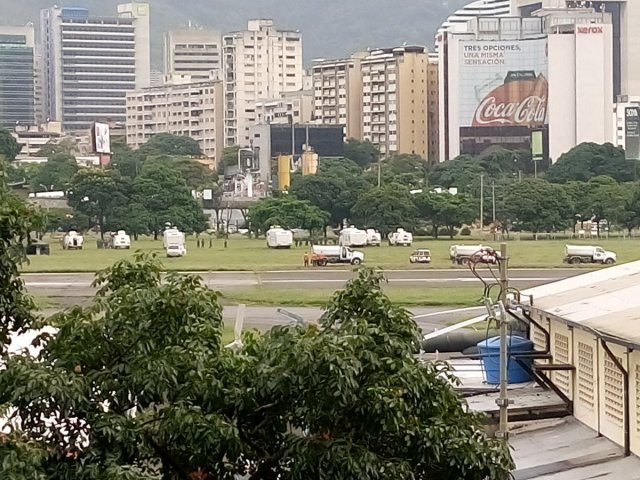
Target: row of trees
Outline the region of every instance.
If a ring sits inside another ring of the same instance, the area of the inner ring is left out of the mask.
[[[12,195],[0,180],[0,372],[0,478],[39,480],[202,480],[246,478],[253,480],[303,480],[311,478],[393,480],[400,478],[431,479],[507,480],[513,464],[507,443],[486,434],[480,416],[469,413],[452,387],[452,375],[445,363],[423,363],[413,355],[419,330],[408,312],[392,304],[381,290],[381,274],[365,269],[330,301],[319,324],[279,326],[264,334],[246,333],[240,351],[224,348],[222,309],[216,295],[196,277],[176,274],[163,275],[161,265],[151,256],[120,262],[96,276],[98,292],[91,305],[69,309],[48,320],[36,318],[33,302],[25,295],[19,273],[29,232],[38,228],[39,214]],[[9,353],[9,347],[35,335],[36,358],[26,351]]]
[[[49,157],[46,163],[26,168],[21,168],[6,164],[5,171],[10,180],[24,178],[34,191],[66,191],[69,204],[74,210],[72,218],[65,211],[50,211],[42,228],[51,231],[59,229],[77,228],[82,230],[97,226],[101,232],[124,229],[135,236],[142,234],[152,234],[156,237],[167,221],[188,232],[201,232],[207,228],[207,221],[198,202],[192,196],[192,190],[208,187],[220,194],[216,175],[192,158],[201,154],[198,144],[194,139],[159,133],[139,149],[134,151],[118,140],[112,144],[113,156],[111,164],[105,168],[80,168],[76,162],[77,146],[72,140],[64,140],[58,144],[46,144],[38,154]],[[15,147],[8,153],[2,147],[16,141],[10,135],[0,132],[0,153],[10,160],[17,154]]]
[[[318,230],[329,225],[338,225],[344,218],[360,225],[374,227],[387,234],[400,226],[407,229],[424,228],[436,237],[442,233],[453,236],[462,225],[469,224],[480,218],[481,185],[484,185],[483,224],[495,223],[495,227],[505,232],[516,230],[539,232],[560,231],[573,228],[578,220],[607,220],[611,224],[630,231],[640,225],[640,185],[633,181],[636,163],[624,160],[624,153],[611,145],[581,144],[561,157],[552,167],[540,168],[540,176],[533,178],[534,167],[528,152],[497,150],[478,157],[462,156],[448,162],[432,166],[416,155],[396,155],[381,161],[381,186],[377,186],[378,177],[377,164],[369,164],[367,171],[349,159],[320,159],[318,174],[314,176],[293,175],[291,187],[286,198],[276,198],[260,203],[248,213],[256,232],[274,223],[288,226]],[[457,188],[457,195],[448,193],[449,188]],[[296,216],[289,213],[295,210],[306,213]]]
[[[410,229],[422,228],[436,236],[443,234],[453,235],[463,225],[480,218],[480,185],[484,184],[483,224],[495,223],[501,231],[522,230],[537,232],[555,231],[572,228],[577,220],[604,219],[621,228],[630,230],[640,225],[640,194],[636,183],[638,163],[625,160],[623,151],[610,145],[581,144],[565,154],[553,166],[539,165],[539,178],[533,178],[534,166],[529,152],[496,149],[476,157],[464,155],[445,163],[430,165],[417,155],[394,155],[381,160],[373,144],[350,139],[345,145],[345,159],[321,158],[317,176],[293,175],[288,195],[259,202],[248,214],[249,226],[257,235],[273,224],[319,231],[330,225],[337,226],[345,219],[363,226],[372,226],[385,234],[399,227]],[[102,229],[125,228],[134,234],[155,233],[167,220],[176,223],[187,231],[201,231],[206,225],[188,191],[211,188],[215,196],[211,206],[219,215],[222,192],[217,175],[193,160],[200,152],[197,142],[187,137],[159,134],[135,152],[117,140],[113,145],[114,155],[111,167],[105,172],[78,170],[75,145],[68,141],[44,147],[42,153],[49,156],[48,163],[29,169],[8,169],[9,178],[27,178],[33,189],[66,190],[76,212],[75,219],[83,227],[95,221]],[[0,153],[9,159],[17,154],[13,138],[0,132]],[[237,163],[237,147],[224,150],[219,170]],[[49,228],[70,223],[60,216],[52,216]],[[446,194],[446,189],[456,187],[458,195]],[[445,193],[434,193],[435,186],[445,189]]]

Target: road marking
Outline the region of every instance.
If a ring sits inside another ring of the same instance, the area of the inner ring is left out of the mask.
[[[392,278],[388,279],[388,283],[456,283],[460,282],[469,283],[477,283],[479,282],[477,278],[457,277],[452,278]],[[344,283],[348,281],[348,279],[263,279],[260,283],[267,284],[282,284],[305,283]],[[510,282],[521,282],[548,281],[557,280],[554,278],[510,278]],[[484,277],[483,279],[487,281],[495,281],[494,277]]]
[[[418,319],[430,317],[456,313],[469,312],[487,308],[483,306],[476,306],[474,307],[468,307],[456,309],[440,311],[436,312],[429,313],[416,315],[413,316],[413,319]]]
[[[249,279],[209,279],[205,278],[204,283],[211,285],[223,286],[240,285],[275,284],[298,284],[321,283],[333,283],[342,284],[346,283],[349,279],[312,279],[296,278],[274,279],[261,279],[261,281]],[[458,277],[450,278],[394,278],[388,279],[388,283],[479,283],[478,278]],[[28,287],[90,287],[92,281],[81,282],[77,281],[31,281],[27,280],[24,284]],[[510,278],[511,283],[524,282],[549,282],[557,279],[553,278],[537,277],[528,277],[524,278]],[[495,281],[494,277],[482,277],[486,281]]]

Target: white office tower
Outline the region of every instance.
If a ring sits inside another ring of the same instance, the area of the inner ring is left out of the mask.
[[[616,99],[619,95],[636,97],[640,96],[640,0],[596,0],[592,1],[576,0],[511,0],[512,15],[529,16],[541,8],[550,9],[566,8],[583,9],[592,9],[597,12],[605,11],[612,16],[613,82],[613,94]]]
[[[446,19],[438,30],[436,36],[435,46],[437,51],[442,37],[442,33],[446,31],[459,32],[466,32],[468,22],[474,18],[481,17],[508,16],[511,10],[510,0],[475,0],[456,11]]]
[[[303,86],[302,47],[302,37],[300,31],[286,31],[277,29],[272,20],[250,20],[246,31],[232,32],[223,36],[223,50],[225,94],[225,145],[249,146],[249,127],[256,122],[256,102],[260,99],[278,98],[281,93],[301,90]]]
[[[221,34],[217,31],[189,25],[188,27],[169,31],[165,34],[164,55],[165,75],[189,75],[194,82],[207,81],[213,78],[221,78]]]
[[[126,117],[126,92],[150,85],[149,4],[135,3],[118,5],[117,15],[112,17],[98,17],[90,15],[89,9],[80,8],[55,7],[41,11],[41,33],[43,81],[43,110],[45,119],[62,122],[63,128],[68,131],[85,130],[95,121],[124,124]]]
[[[540,9],[534,17],[480,17],[468,23],[468,33],[444,32],[440,52],[440,159],[447,160],[462,154],[478,155],[490,147],[499,146],[511,149],[531,149],[532,133],[541,131],[544,154],[554,161],[563,153],[583,142],[605,143],[613,141],[613,59],[612,38],[613,28],[609,14],[591,9],[564,9]]]

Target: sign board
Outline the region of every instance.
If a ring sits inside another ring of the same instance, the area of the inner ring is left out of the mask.
[[[102,123],[95,123],[92,128],[91,131],[93,150],[95,153],[106,154],[110,154],[110,128],[108,124]]]
[[[466,40],[459,42],[459,97],[460,153],[477,154],[489,146],[497,145],[509,148],[524,148],[529,149],[533,131],[538,130],[545,135],[548,118],[548,84],[547,80],[548,62],[546,38],[525,40],[501,41]]]
[[[636,106],[637,107],[625,107],[625,157],[628,160],[640,160],[640,107]]]
[[[543,135],[543,131],[537,130],[539,131],[533,131],[531,135],[531,149],[532,157],[533,161],[539,161],[543,160],[544,156]]]

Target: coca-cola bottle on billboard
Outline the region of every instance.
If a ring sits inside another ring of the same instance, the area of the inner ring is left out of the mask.
[[[472,123],[472,127],[497,126],[509,126],[540,127],[545,124],[547,114],[548,84],[546,77],[542,74],[537,74],[531,70],[524,70],[520,71],[508,71],[503,84],[491,91],[480,103],[476,109]]]

